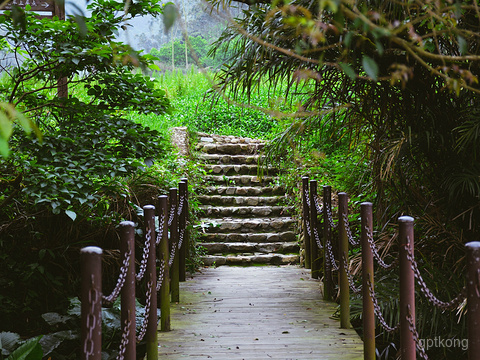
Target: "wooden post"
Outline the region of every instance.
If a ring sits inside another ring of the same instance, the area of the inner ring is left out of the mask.
[[[168,231],[168,212],[167,201],[168,197],[164,195],[158,197],[157,208],[159,209],[158,213],[159,219],[164,219],[163,224],[158,225],[164,230],[160,236],[161,240],[158,247],[159,256],[159,260],[164,262],[164,269],[163,267],[164,274],[163,281],[160,289],[159,298],[161,312],[160,329],[162,331],[171,331],[170,322],[170,284],[169,261]]]
[[[57,88],[57,94],[59,98],[67,98],[68,96],[68,78],[64,76],[60,76],[58,79]],[[59,20],[65,21],[65,5],[64,1],[55,1],[54,4],[54,11],[52,15],[54,16],[58,16]]]
[[[480,242],[470,242],[466,244],[467,254],[467,320],[468,342],[468,360],[480,360]]]
[[[148,256],[146,273],[145,276],[148,280],[147,280],[151,287],[151,296],[149,313],[144,315],[149,318],[145,335],[147,360],[157,360],[158,358],[157,320],[157,310],[156,273],[156,247],[155,224],[154,218],[155,216],[155,207],[151,205],[147,205],[143,207],[147,234],[150,229],[151,238],[150,236],[150,250]]]
[[[182,242],[178,250],[179,252],[179,281],[184,282],[186,279],[186,246],[185,242],[186,228],[186,213],[187,205],[186,200],[187,188],[187,184],[182,181],[179,184],[179,207],[181,203],[183,203],[181,211],[178,215],[179,216],[178,220],[179,236]]]
[[[347,273],[349,248],[349,242],[346,229],[347,224],[345,222],[345,218],[347,218],[348,212],[348,197],[346,193],[342,192],[338,194],[339,204],[338,214],[339,216],[339,260],[340,264],[339,269],[340,305],[340,324],[341,328],[347,329],[351,327],[350,323],[349,284]]]
[[[123,257],[128,253],[130,253],[130,259],[128,265],[128,269],[126,273],[124,286],[121,291],[121,319],[122,329],[127,323],[129,333],[125,349],[124,360],[136,360],[136,316],[135,287],[136,283],[135,268],[135,226],[133,222],[129,221],[124,221],[120,223],[120,235],[121,239],[120,244],[120,250]]]
[[[315,203],[317,195],[317,180],[310,180],[310,224],[312,237],[310,243],[311,269],[311,274],[312,278],[317,279],[319,278],[321,266],[319,256],[319,249],[317,243],[315,239],[315,232],[319,234],[318,225],[317,210],[315,206]]]
[[[329,257],[327,253],[327,245],[328,243],[332,244],[331,237],[332,239],[332,232],[329,220],[328,211],[329,211],[331,215],[331,186],[325,185],[323,188],[323,209],[324,237],[323,235],[324,241],[323,245],[324,249],[324,261],[323,265],[324,271],[324,300],[331,301],[333,300],[334,286],[333,288],[332,265],[330,262]]]
[[[410,317],[412,323],[415,324],[415,278],[411,263],[407,257],[407,251],[404,246],[408,246],[412,255],[414,250],[414,218],[407,216],[403,216],[398,219],[399,223],[399,247],[400,269],[400,351],[402,360],[416,360],[416,344],[412,333],[410,329],[410,322],[407,317]]]
[[[309,176],[302,176],[302,194],[303,224],[304,246],[305,256],[304,254],[305,268],[307,269],[311,269],[311,247],[310,242],[311,240],[308,231],[309,228],[311,232],[310,219],[310,213],[308,205],[309,187]]]
[[[368,240],[373,234],[373,218],[372,203],[365,202],[361,204],[361,235],[362,257],[362,285],[363,307],[363,320],[364,354],[364,360],[375,360],[376,355],[375,352],[375,317],[373,300],[371,297],[369,290],[369,282],[373,290],[374,288],[374,267],[373,254]]]
[[[92,246],[81,249],[81,344],[81,360],[101,360],[102,338],[102,319],[101,315],[102,295],[102,249]]]
[[[171,254],[175,254],[172,265],[170,271],[171,281],[170,285],[171,291],[171,302],[179,302],[179,262],[178,258],[179,254],[178,247],[179,236],[178,231],[178,223],[177,208],[178,204],[177,197],[177,189],[172,187],[169,191],[169,197],[170,203],[169,205],[172,222],[170,228],[170,246]]]
[[[190,252],[191,248],[189,232],[189,201],[188,180],[188,178],[181,178],[181,181],[186,183],[185,190],[186,188],[185,195],[185,230],[184,239],[183,241],[185,245],[185,250],[186,258],[187,260],[191,260],[191,256]]]

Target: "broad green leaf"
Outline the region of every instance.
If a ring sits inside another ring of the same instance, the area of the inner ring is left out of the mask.
[[[165,29],[165,33],[167,33],[174,24],[178,16],[178,11],[176,6],[172,3],[167,3],[164,8],[163,11],[163,20]]]
[[[71,221],[75,221],[75,220],[77,216],[77,215],[74,211],[68,210],[66,210],[65,212],[67,216],[68,216],[73,220]]]
[[[9,156],[10,152],[9,147],[8,140],[6,140],[0,137],[0,155],[1,155],[6,158]]]
[[[42,336],[38,337],[29,339],[23,344],[13,352],[10,355],[6,360],[42,360],[43,354],[39,341]]]
[[[378,67],[377,63],[370,57],[366,55],[364,55],[362,60],[362,64],[365,71],[369,77],[376,81],[378,77],[379,68]]]
[[[355,80],[357,76],[357,75],[354,70],[349,64],[345,63],[339,63],[340,66],[344,72],[350,79]]]

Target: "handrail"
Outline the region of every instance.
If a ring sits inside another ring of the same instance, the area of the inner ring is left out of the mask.
[[[396,267],[397,260],[387,265],[378,253],[372,234],[373,225],[372,204],[366,202],[361,204],[361,237],[359,242],[353,238],[348,219],[348,197],[346,193],[338,193],[339,210],[336,224],[331,211],[331,187],[323,186],[323,205],[319,204],[316,192],[316,181],[310,179],[310,190],[308,176],[302,177],[303,220],[304,232],[309,237],[304,246],[310,246],[310,252],[305,251],[305,256],[313,256],[311,245],[324,252],[324,272],[323,277],[324,299],[331,300],[333,292],[332,270],[339,272],[340,307],[341,328],[349,328],[349,292],[362,293],[363,302],[364,360],[375,359],[375,315],[386,332],[400,331],[400,350],[402,359],[416,359],[417,350],[422,359],[428,359],[424,346],[419,337],[415,324],[415,279],[421,291],[433,305],[443,310],[451,310],[457,307],[467,298],[468,350],[469,360],[480,360],[480,242],[466,243],[467,259],[467,285],[458,296],[448,302],[441,301],[430,291],[424,281],[414,257],[414,219],[408,216],[399,217],[399,252],[398,256],[400,277],[400,323],[394,326],[387,324],[382,315],[374,290],[374,259],[385,269]],[[358,289],[353,282],[353,277],[349,270],[348,263],[349,245],[354,246],[361,245],[362,259],[362,290]],[[334,245],[332,237],[332,228],[338,228],[338,241]],[[323,223],[316,224],[316,215],[318,210],[322,211]],[[314,261],[316,258],[311,257],[304,262],[310,264],[313,276]],[[319,235],[323,225],[323,240]]]
[[[180,196],[178,197],[176,188],[169,189],[170,196],[159,196],[157,200],[158,218],[158,233],[155,237],[155,206],[147,205],[143,207],[145,223],[145,243],[138,275],[135,271],[134,223],[129,221],[120,222],[120,230],[122,265],[116,286],[110,296],[102,296],[102,256],[103,250],[97,247],[86,247],[81,250],[82,286],[81,345],[81,359],[101,360],[101,303],[113,303],[121,292],[121,321],[122,327],[120,348],[117,360],[136,360],[136,343],[146,339],[147,360],[158,360],[157,315],[157,300],[160,302],[161,312],[160,327],[161,331],[170,331],[170,302],[179,302],[179,281],[185,281],[185,258],[188,253],[188,183],[186,178],[179,183]],[[145,312],[140,333],[136,336],[135,291],[135,283],[143,279],[146,288],[145,299]],[[160,264],[159,273],[157,274],[157,258]],[[161,297],[157,299],[157,291]],[[167,235],[170,231],[170,241]]]

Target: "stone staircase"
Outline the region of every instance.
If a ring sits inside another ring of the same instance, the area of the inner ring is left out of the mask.
[[[199,245],[207,251],[203,259],[205,265],[251,265],[272,264],[277,265],[299,263],[299,248],[294,229],[295,223],[291,216],[292,208],[281,205],[285,195],[282,187],[277,185],[275,169],[269,169],[268,175],[259,179],[257,175],[259,155],[264,146],[263,141],[231,136],[223,136],[200,133],[197,148],[199,161],[207,172],[205,194],[199,195],[201,222],[203,230]]]

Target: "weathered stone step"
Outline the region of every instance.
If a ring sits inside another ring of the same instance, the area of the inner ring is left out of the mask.
[[[233,205],[242,206],[257,206],[274,205],[278,205],[285,198],[282,196],[265,196],[261,197],[255,196],[247,196],[243,197],[235,196],[229,196],[215,195],[211,196],[205,195],[199,195],[198,199],[201,205],[214,205],[229,206]]]
[[[200,160],[207,164],[250,164],[254,165],[258,164],[258,160],[260,159],[260,155],[228,155],[210,154],[200,153],[198,156],[199,160]]]
[[[224,176],[216,175],[208,175],[203,178],[209,183],[221,185],[240,185],[238,186],[245,185],[245,186],[252,185],[267,185],[273,183],[276,179],[271,176],[265,176],[261,178],[255,176],[247,175],[229,176],[228,178]]]
[[[236,232],[241,233],[264,232],[264,233],[271,232],[278,232],[293,231],[296,221],[289,217],[276,217],[274,218],[262,218],[250,219],[252,218],[244,219],[234,218],[212,219],[201,219],[201,223],[207,225],[211,224],[211,226],[205,226],[204,231],[208,233],[223,233]]]
[[[297,241],[297,237],[293,231],[288,231],[286,232],[264,233],[202,233],[200,236],[200,241],[204,243],[209,242],[227,242],[231,243],[236,242],[254,242],[258,243],[279,242],[292,242]]]
[[[236,144],[240,143],[249,144],[264,143],[264,141],[259,139],[255,139],[235,136],[231,135],[222,135],[202,133],[196,133],[199,137],[199,142],[202,143],[221,143],[219,144],[228,143]]]
[[[295,254],[291,254],[287,255],[283,254],[265,254],[257,253],[259,254],[239,255],[218,256],[212,255],[202,257],[203,262],[206,266],[210,266],[214,265],[218,266],[225,265],[237,265],[246,266],[255,264],[276,265],[280,265],[297,264],[299,261],[299,256]]]
[[[232,195],[241,196],[253,196],[276,195],[284,195],[284,190],[282,187],[278,186],[261,187],[243,186],[239,187],[235,186],[210,186],[206,188],[208,195],[227,195],[234,196]]]
[[[240,143],[236,144],[230,143],[219,144],[213,143],[209,143],[201,142],[196,146],[196,150],[206,153],[211,154],[220,154],[239,155],[241,154],[246,155],[253,154],[257,153],[264,148],[264,143],[248,143],[250,144]]]
[[[245,164],[237,165],[212,164],[208,164],[203,166],[206,172],[215,175],[257,175],[260,168],[256,165],[249,165]],[[270,168],[264,171],[270,175],[274,175],[278,173],[278,170],[274,168]]]
[[[298,253],[299,249],[298,243],[294,242],[259,243],[240,243],[236,242],[232,243],[202,243],[198,244],[205,249],[208,255],[221,255],[241,253],[279,253],[283,254]]]
[[[293,207],[277,206],[248,206],[226,207],[217,207],[206,205],[208,206],[199,206],[199,216],[208,217],[225,217],[229,216],[244,217],[253,216],[257,217],[276,216],[288,216],[292,214],[294,209]]]

